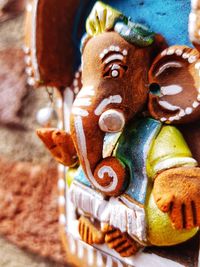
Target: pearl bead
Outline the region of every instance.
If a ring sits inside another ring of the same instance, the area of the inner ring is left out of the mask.
[[[113,78],[114,77],[115,78],[119,76],[119,71],[117,70],[113,70],[111,74]]]
[[[36,119],[39,124],[44,127],[45,126],[49,125],[50,126],[56,122],[57,124],[57,114],[55,110],[51,107],[47,107],[40,109],[37,113],[36,115]]]

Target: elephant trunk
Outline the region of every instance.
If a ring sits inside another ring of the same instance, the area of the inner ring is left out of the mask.
[[[123,113],[116,108],[112,108],[122,103],[122,97],[119,95],[110,96],[106,98],[100,98],[96,101],[94,87],[83,87],[77,97],[73,105],[71,121],[71,132],[74,143],[79,157],[80,163],[86,176],[95,188],[102,192],[104,195],[111,196],[117,196],[123,192],[125,185],[126,172],[125,167],[121,162],[121,161],[114,157],[102,158],[103,144],[105,132],[114,132],[121,131],[125,123]]]

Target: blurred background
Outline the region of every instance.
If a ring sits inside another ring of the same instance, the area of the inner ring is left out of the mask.
[[[67,266],[67,260],[59,236],[57,200],[57,182],[58,176],[56,164],[35,134],[35,130],[40,127],[36,119],[37,113],[40,109],[47,107],[49,102],[49,97],[45,89],[34,89],[27,85],[25,57],[22,49],[24,37],[24,24],[26,0],[0,0],[0,267],[62,267]],[[105,0],[106,4],[111,2],[116,8],[120,6],[125,13],[131,16],[133,11],[139,21],[145,17],[149,21],[153,21],[155,29],[162,33],[166,33],[166,37],[170,44],[183,43],[188,44],[187,24],[190,7],[190,0],[180,1],[169,0],[153,1],[146,1],[144,6],[143,1],[135,0],[117,1]],[[147,253],[154,253],[167,258],[176,259],[180,254],[185,262],[197,261],[197,256],[194,260],[194,254],[197,255],[198,238],[194,241],[176,249],[146,249]],[[88,12],[95,0],[84,0],[85,6],[82,10]],[[78,29],[77,37],[78,43],[83,31]],[[181,16],[174,18],[181,5]],[[155,15],[154,20],[149,16],[149,12]],[[80,19],[80,24],[83,29],[85,24]],[[146,7],[151,2],[151,11]],[[170,9],[173,3],[175,9]],[[148,12],[141,12],[142,8]],[[87,16],[83,13],[83,19]]]
[[[34,90],[27,85],[26,80],[24,57],[22,50],[24,35],[24,26],[25,0],[0,0],[0,267],[42,267],[65,266],[66,261],[64,253],[59,239],[57,201],[57,190],[56,186],[57,178],[57,172],[55,164],[45,150],[35,133],[35,129],[39,127],[36,118],[37,111],[41,108],[45,107],[49,101],[48,96],[45,90]]]

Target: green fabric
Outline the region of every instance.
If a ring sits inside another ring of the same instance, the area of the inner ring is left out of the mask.
[[[144,47],[149,46],[154,42],[154,38],[155,34],[146,27],[140,24],[132,22],[133,21],[128,21],[128,24],[122,23],[123,22],[118,22],[115,26],[115,31],[117,31],[124,39],[130,43],[137,45],[140,47]]]
[[[160,132],[157,137],[152,144],[149,153],[147,163],[147,172],[149,177],[153,178],[158,173],[155,169],[156,165],[169,159],[175,162],[173,163],[180,162],[184,161],[184,164],[182,163],[179,164],[186,165],[188,160],[188,165],[195,165],[190,162],[190,157],[192,160],[192,156],[191,152],[182,135],[178,129],[172,126],[163,126]]]

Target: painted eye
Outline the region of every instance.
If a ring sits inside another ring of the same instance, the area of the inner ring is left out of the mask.
[[[120,74],[118,70],[112,70],[111,72],[111,76],[114,78],[119,77],[119,73]]]
[[[109,66],[107,67],[109,68],[106,68],[105,72],[103,76],[103,77],[108,78],[115,78],[122,77],[124,73],[127,69],[127,66],[119,64],[113,64]]]

